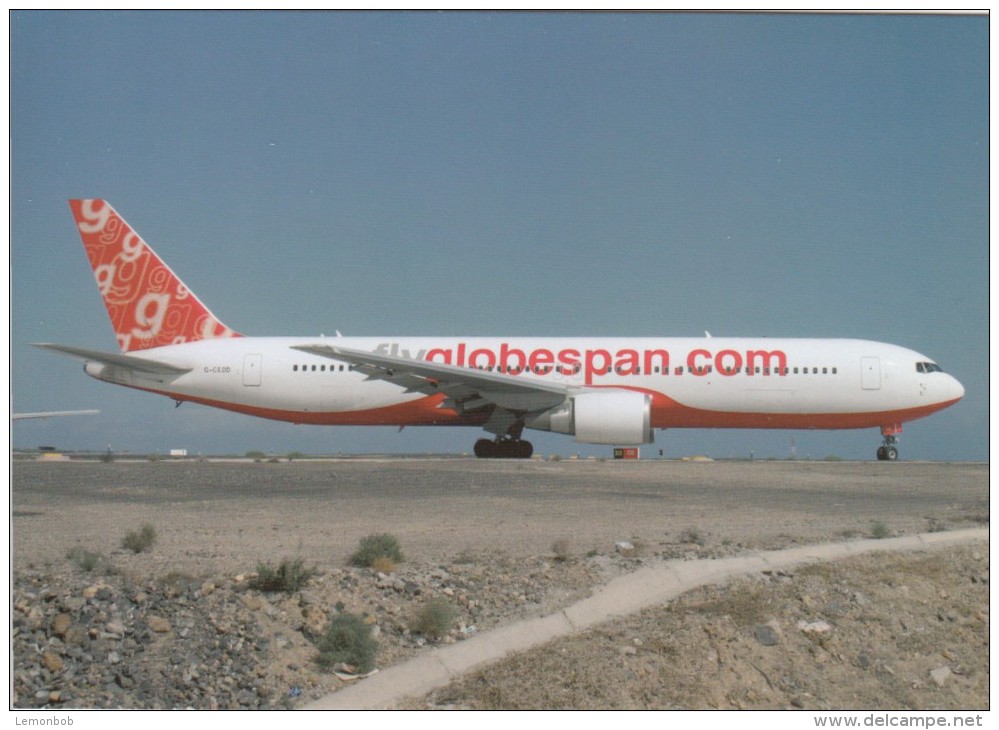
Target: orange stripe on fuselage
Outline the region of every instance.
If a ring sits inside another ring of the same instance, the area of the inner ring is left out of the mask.
[[[353,411],[326,412],[297,411],[266,408],[193,396],[174,394],[169,392],[135,386],[125,386],[166,396],[174,400],[197,403],[212,407],[272,420],[311,425],[379,426],[455,425],[464,426],[479,426],[488,418],[488,413],[474,413],[460,416],[452,409],[438,407],[447,397],[442,393],[396,405]]]
[[[638,388],[626,388],[652,395],[652,426],[658,428],[800,429],[836,430],[880,427],[887,423],[902,423],[925,417],[954,404],[957,400],[921,407],[882,412],[801,414],[715,411],[688,407],[656,391]],[[488,419],[489,411],[460,415],[452,409],[439,407],[447,396],[438,394],[394,405],[362,410],[331,412],[294,411],[261,407],[178,394],[133,386],[125,386],[166,396],[175,400],[192,402],[262,418],[300,424],[358,426],[414,426],[429,425],[480,426]]]
[[[906,409],[852,413],[773,413],[717,411],[695,408],[683,405],[655,391],[644,391],[652,395],[652,420],[654,428],[723,428],[746,429],[804,429],[833,430],[878,427],[888,423],[902,423],[925,417],[956,403],[958,399],[948,402]]]

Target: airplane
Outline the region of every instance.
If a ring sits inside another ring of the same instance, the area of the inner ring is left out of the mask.
[[[866,340],[740,337],[667,338],[525,337],[328,337],[250,337],[234,331],[219,320],[104,199],[75,199],[69,203],[118,342],[117,353],[41,342],[37,346],[85,361],[84,372],[99,380],[166,396],[178,403],[191,402],[273,420],[316,425],[477,426],[492,435],[475,442],[474,453],[479,458],[530,458],[534,447],[521,436],[529,429],[569,435],[580,443],[631,446],[653,443],[656,428],[881,429],[878,460],[898,460],[897,440],[905,424],[955,404],[964,396],[964,387],[930,358],[900,346]]]

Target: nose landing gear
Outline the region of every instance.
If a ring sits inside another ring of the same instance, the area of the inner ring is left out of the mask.
[[[881,431],[883,438],[883,445],[877,449],[877,459],[880,461],[896,461],[899,457],[898,449],[896,445],[898,441],[898,434],[902,433],[902,428],[901,424],[895,424],[891,426],[882,426]]]

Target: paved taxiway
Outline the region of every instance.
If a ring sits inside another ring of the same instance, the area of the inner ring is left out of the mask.
[[[123,534],[147,521],[157,527],[158,548],[135,565],[143,570],[177,569],[197,575],[244,571],[261,561],[302,554],[319,565],[342,565],[361,537],[378,531],[396,534],[410,558],[432,560],[452,557],[464,550],[496,550],[513,557],[547,554],[555,540],[566,540],[574,552],[611,549],[614,541],[634,538],[653,546],[691,529],[734,552],[771,550],[867,535],[878,522],[894,535],[983,526],[989,519],[988,464],[887,463],[869,462],[478,461],[473,459],[356,459],[274,464],[243,462],[13,462],[11,492],[13,567],[63,560],[74,544],[107,554],[118,551]]]

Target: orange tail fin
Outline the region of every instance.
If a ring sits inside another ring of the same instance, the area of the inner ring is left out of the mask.
[[[217,319],[106,201],[98,199],[69,200],[69,202],[122,353],[204,339],[240,336]]]

